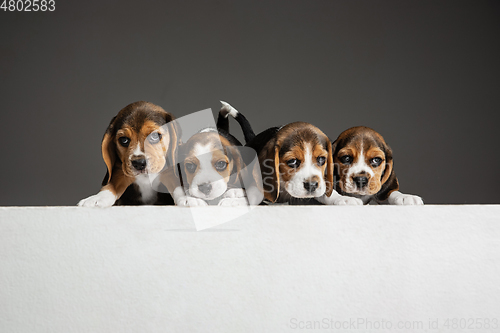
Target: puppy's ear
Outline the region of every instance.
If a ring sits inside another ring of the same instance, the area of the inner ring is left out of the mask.
[[[159,179],[161,183],[165,186],[170,194],[174,194],[173,193],[177,187],[182,186],[182,178],[179,177],[180,172],[176,171],[179,166],[178,164],[177,166],[168,168],[160,173]]]
[[[103,180],[102,185],[103,187],[109,182],[111,178],[114,165],[117,159],[116,146],[114,141],[115,135],[115,127],[116,115],[111,121],[104,135],[101,146],[103,159],[107,167],[107,171],[106,175]]]
[[[382,174],[381,179],[381,183],[384,184],[388,181],[390,177],[393,172],[393,157],[391,148],[387,145],[384,149],[384,151],[386,163],[384,171]]]
[[[384,150],[385,153],[386,163],[385,169],[381,177],[381,182],[382,186],[380,191],[375,195],[377,201],[383,201],[387,200],[390,194],[394,191],[399,190],[399,185],[398,180],[394,171],[394,166],[392,154],[392,151],[390,147],[386,146]]]
[[[337,188],[338,184],[336,181],[339,177],[340,173],[339,174],[339,169],[337,164],[333,162],[337,147],[338,143],[338,140],[337,140],[333,142],[331,146],[332,158],[333,171],[332,182],[332,191],[334,188],[334,190],[338,191],[341,189]]]
[[[252,161],[245,165],[247,171],[248,169],[247,178],[248,176],[245,186],[247,193],[248,198],[250,205],[257,205],[261,203],[264,198],[264,191],[263,187],[262,176],[259,162],[257,157],[256,159]],[[252,186],[256,190],[252,192]]]
[[[169,165],[175,166],[177,162],[178,158],[178,149],[180,144],[181,134],[181,130],[179,124],[175,121],[175,117],[171,114],[167,112],[165,119],[167,123],[167,128],[169,135],[169,146],[167,150],[167,160],[169,161]]]
[[[171,167],[174,171],[174,175],[180,179],[182,183],[182,173],[184,166],[185,153],[184,150],[186,150],[186,146],[178,146],[175,153],[173,157],[174,159],[174,163],[172,167]],[[169,147],[170,150],[173,147]]]
[[[333,185],[334,174],[333,153],[332,145],[329,139],[328,139],[326,145],[327,143],[327,150],[328,152],[326,170],[326,190],[325,194],[329,198],[333,191],[334,183]]]
[[[266,199],[272,202],[276,202],[279,196],[280,190],[280,182],[279,159],[279,153],[280,147],[273,144],[271,149],[269,149],[268,153],[265,160],[263,161],[265,166],[261,167],[263,185],[264,191],[264,195]]]
[[[238,148],[238,146],[226,146],[224,149],[226,150],[226,154],[228,157],[233,163],[233,168],[231,171],[230,179],[228,183],[232,185],[238,185],[243,186],[243,184],[240,184],[241,179],[240,174],[244,166],[244,162],[240,152]]]

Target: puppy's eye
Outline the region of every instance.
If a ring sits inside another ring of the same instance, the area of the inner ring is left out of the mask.
[[[370,162],[373,167],[378,167],[382,162],[383,161],[382,158],[378,157],[376,157],[372,159],[371,158]]]
[[[353,159],[351,156],[347,155],[340,157],[341,164],[342,163],[348,165],[352,163]]]
[[[126,137],[120,137],[118,140],[121,146],[122,145],[124,147],[128,147],[130,143],[130,139]]]
[[[157,132],[152,132],[148,137],[148,141],[153,144],[155,144],[159,142],[161,140],[162,136],[161,134]]]
[[[299,167],[301,162],[299,161],[301,160],[295,159],[291,159],[286,162],[289,167],[293,168],[297,168]]]
[[[197,165],[193,163],[186,163],[185,166],[186,170],[190,173],[194,173],[197,167]]]
[[[216,170],[221,171],[225,170],[227,167],[227,162],[222,160],[217,162],[216,161],[215,166]]]
[[[321,156],[317,158],[317,162],[319,166],[321,166],[325,164],[326,160],[326,158],[322,156]]]

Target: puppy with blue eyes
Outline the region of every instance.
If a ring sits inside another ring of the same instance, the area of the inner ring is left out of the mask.
[[[256,156],[254,151],[242,146],[241,142],[229,133],[229,122],[228,117],[233,108],[227,103],[221,101],[222,105],[217,122],[217,128],[207,128],[190,137],[188,141],[180,146],[178,160],[178,169],[176,173],[177,180],[174,184],[171,170],[162,176],[162,181],[168,189],[172,189],[173,196],[176,204],[180,206],[204,206],[209,205],[232,206],[243,206],[259,204],[263,200],[262,185]],[[236,119],[244,132],[251,128],[245,117],[236,115]],[[181,186],[176,185],[180,182]]]
[[[341,133],[332,146],[334,166],[335,190],[342,195],[357,198],[358,202],[353,204],[366,204],[373,200],[379,203],[386,203],[398,205],[422,205],[423,201],[420,197],[399,192],[399,184],[395,173],[392,150],[386,143],[381,135],[368,127],[359,126],[351,128]]]
[[[175,203],[180,206],[204,206],[211,205],[232,206],[249,205],[244,189],[241,186],[241,174],[243,166],[243,160],[236,146],[241,146],[238,140],[231,136],[222,133],[215,129],[205,129],[193,136],[179,148],[179,173],[182,186],[178,186],[173,193]]]
[[[106,131],[101,145],[103,158],[107,168],[107,172],[104,178],[100,192],[80,201],[77,206],[90,207],[108,207],[114,205],[173,204],[172,197],[166,191],[159,192],[152,186],[152,182],[166,166],[166,157],[173,163],[178,143],[178,130],[172,121],[174,117],[159,106],[148,102],[140,101],[131,104],[122,109],[111,121]]]

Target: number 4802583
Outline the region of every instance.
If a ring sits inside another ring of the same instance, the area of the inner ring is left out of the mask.
[[[41,11],[43,12],[48,11],[55,11],[55,0],[4,0],[0,6],[0,10],[13,12],[16,11],[21,11],[28,12],[32,11],[36,12]]]

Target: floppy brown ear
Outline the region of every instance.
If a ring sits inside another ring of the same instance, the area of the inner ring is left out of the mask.
[[[325,193],[329,198],[333,191],[333,185],[334,187],[333,181],[334,173],[333,156],[333,152],[332,145],[330,141],[331,140],[327,140],[328,154],[327,158],[326,173],[326,191]]]
[[[266,168],[271,169],[270,173],[266,173],[267,176],[264,177],[264,173],[263,172],[263,181],[264,195],[266,199],[272,202],[276,202],[279,196],[280,190],[279,162],[279,152],[280,148],[275,145],[274,150],[270,149],[266,159],[264,162]],[[269,166],[268,163],[272,163]]]
[[[181,145],[180,144],[175,148],[175,152],[173,155],[168,153],[169,157],[167,158],[172,158],[174,159],[172,167],[175,177],[178,177],[181,181],[182,182],[182,170],[184,167],[184,161],[185,155],[184,157],[183,147],[185,151],[185,148]],[[169,149],[173,149],[171,143]]]
[[[180,146],[181,130],[179,125],[176,120],[174,116],[167,112],[165,119],[167,123],[167,128],[169,135],[169,145],[167,153],[167,160],[169,165],[174,166],[176,165],[178,158],[177,159],[179,144]]]
[[[182,178],[178,175],[182,174],[177,169],[181,166],[179,165],[175,165],[177,166],[173,166],[166,169],[161,172],[159,177],[160,181],[167,189],[171,195],[178,186],[183,186],[182,182]]]
[[[387,200],[390,194],[394,191],[399,190],[399,185],[398,180],[394,171],[394,165],[392,155],[392,151],[388,146],[385,151],[386,164],[385,169],[382,175],[381,182],[382,186],[380,191],[375,195],[377,201],[383,201]]]
[[[334,156],[336,153],[336,149],[338,144],[338,140],[337,140],[332,143],[331,151],[332,155],[333,174],[332,179],[332,193],[334,188],[337,192],[338,191],[341,189],[337,188],[338,185],[339,184],[334,181],[339,178],[340,174],[339,173],[338,166],[335,162],[334,164]]]
[[[331,144],[332,148],[332,157],[334,153],[335,153],[338,142],[338,140],[336,140]]]
[[[229,182],[231,185],[235,185],[239,184],[242,186],[245,184],[240,184],[241,179],[240,175],[241,172],[243,168],[243,160],[239,150],[237,146],[228,146],[230,147],[225,147],[227,156],[232,160],[233,164],[233,168],[231,171],[230,179]]]
[[[261,202],[264,198],[264,191],[263,187],[262,176],[260,168],[260,165],[257,159],[256,163],[255,161],[250,162],[251,167],[249,171],[250,175],[250,178],[252,183],[259,192],[259,196],[257,200],[257,198],[251,198],[254,199],[252,202],[250,196],[249,198],[250,204],[257,204]],[[248,164],[244,166],[248,168]]]
[[[104,135],[101,146],[102,153],[103,159],[107,167],[107,172],[105,177],[102,183],[103,186],[107,184],[110,180],[112,175],[113,168],[117,158],[116,150],[116,146],[114,142],[114,126],[116,118],[115,116],[111,121]]]

